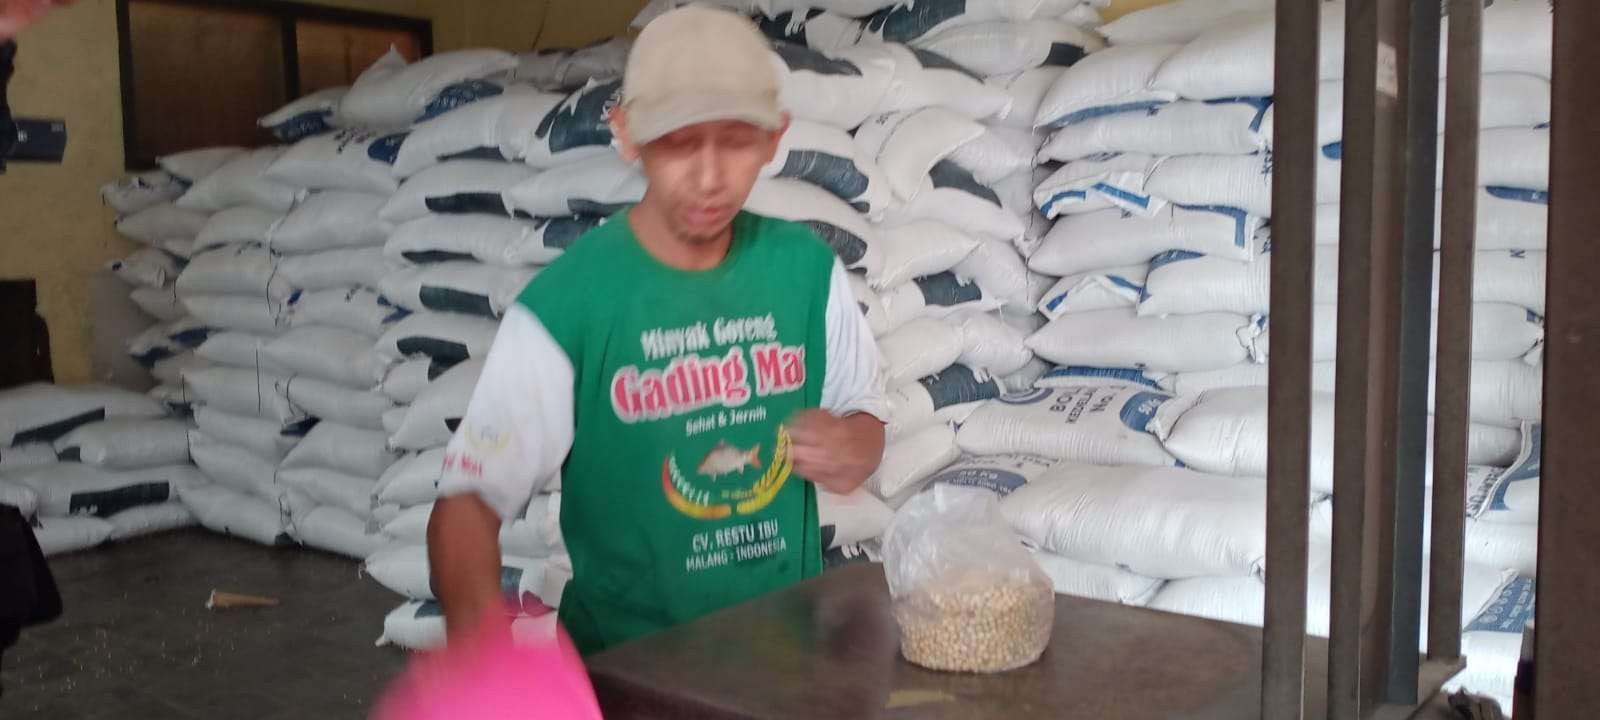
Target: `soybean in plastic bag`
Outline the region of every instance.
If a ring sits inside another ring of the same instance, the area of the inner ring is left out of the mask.
[[[993,673],[1019,668],[1035,662],[1048,646],[1054,619],[1054,594],[1051,582],[1001,515],[994,494],[979,489],[938,484],[908,501],[899,511],[886,533],[883,550],[885,569],[906,660],[929,669],[958,672]]]

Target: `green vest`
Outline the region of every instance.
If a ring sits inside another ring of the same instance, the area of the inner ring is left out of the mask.
[[[702,272],[676,270],[651,257],[633,236],[624,212],[589,233],[533,280],[519,298],[564,349],[574,369],[575,440],[563,469],[561,524],[574,572],[561,601],[560,618],[582,652],[591,653],[796,583],[821,571],[821,549],[815,489],[795,473],[785,421],[795,413],[820,404],[826,361],[825,315],[834,255],[806,226],[744,213],[735,218],[731,250],[719,266]]]

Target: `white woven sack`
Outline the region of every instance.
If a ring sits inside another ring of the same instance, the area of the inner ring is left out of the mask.
[[[1021,21],[1059,18],[1082,3],[1078,0],[932,0],[924,4],[898,3],[867,17],[864,40],[897,43],[912,43],[918,39],[947,29],[981,23],[1006,20]]]
[[[292,329],[268,344],[263,350],[263,357],[296,373],[357,388],[374,388],[381,382],[390,363],[375,351],[370,336],[330,327],[307,326]]]
[[[241,448],[262,459],[274,464],[282,461],[303,436],[300,427],[285,429],[278,423],[254,417],[232,414],[210,407],[200,407],[195,410],[194,421],[200,432],[217,442]]]
[[[454,367],[429,386],[403,414],[400,424],[391,431],[390,447],[403,450],[419,450],[443,445],[449,441],[456,426],[465,413],[483,366],[481,361],[469,360]]]
[[[55,450],[64,459],[73,459],[84,464],[111,470],[130,470],[185,463],[189,461],[188,438],[189,423],[182,420],[155,420],[121,419],[102,421],[81,426],[55,442]]]
[[[1083,463],[1164,466],[1175,466],[1176,461],[1147,430],[1158,409],[1165,405],[1185,406],[1186,402],[1146,387],[1102,382],[1037,390],[988,402],[971,414],[958,432],[957,440],[962,450],[977,455],[1024,454]]]
[[[128,176],[101,186],[100,193],[103,201],[120,215],[133,214],[157,204],[174,200],[186,190],[186,184],[162,169]]]
[[[1122,568],[1084,563],[1043,551],[1034,551],[1033,558],[1050,579],[1056,593],[1105,602],[1110,602],[1142,608],[1153,599],[1162,586],[1163,580],[1138,575]]]
[[[112,532],[107,536],[108,541],[124,540],[166,531],[197,526],[198,522],[192,512],[175,497],[163,503],[133,507],[114,514],[105,519],[113,526]]]
[[[384,195],[391,194],[399,187],[392,170],[395,156],[406,135],[363,128],[346,128],[330,133],[309,137],[295,143],[265,171],[266,178],[286,185],[313,190],[346,190]]]
[[[1475,248],[1480,251],[1495,250],[1543,250],[1546,246],[1548,211],[1548,193],[1508,188],[1481,188],[1476,199],[1477,214]],[[1337,202],[1316,205],[1315,216],[1315,238],[1318,245],[1335,245],[1339,244],[1340,206]],[[1442,200],[1436,197],[1435,208],[1435,244],[1438,245],[1439,214],[1442,209]]]
[[[502,268],[474,262],[457,261],[416,266],[388,274],[378,284],[379,291],[402,308],[415,312],[442,312],[468,314],[488,318],[500,318],[536,273],[532,268]]]
[[[303,408],[307,414],[324,420],[371,430],[383,429],[382,416],[396,406],[388,398],[368,390],[357,390],[309,377],[297,377],[278,384],[297,408]]]
[[[922,489],[933,474],[960,456],[955,441],[955,433],[948,425],[932,425],[900,439],[886,447],[883,460],[876,471],[867,481],[866,486],[872,493],[885,500],[890,507],[897,507]]]
[[[1178,99],[1177,93],[1150,88],[1150,83],[1159,69],[1181,46],[1173,44],[1115,46],[1089,55],[1073,66],[1070,72],[1063,73],[1043,97],[1033,117],[1033,127],[1059,128],[1114,114],[1147,110],[1162,103]]]
[[[1253,258],[1250,241],[1262,225],[1260,218],[1224,208],[1197,208],[1169,206],[1148,217],[1113,209],[1060,217],[1039,247],[1028,259],[1029,269],[1049,275],[1064,276],[1096,269],[1147,263],[1151,258],[1171,250],[1183,250],[1244,262]]]
[[[214,484],[185,489],[180,498],[204,527],[214,532],[242,538],[264,545],[284,545],[290,542],[281,512],[276,502],[268,502],[221,485]]]
[[[987,127],[982,135],[960,146],[948,156],[952,162],[969,171],[979,183],[991,186],[1006,177],[1033,170],[1035,163],[1035,157],[1043,146],[1044,136],[1031,130],[1023,130],[1000,127]]]
[[[885,387],[893,389],[937,373],[954,364],[962,354],[964,342],[960,327],[939,319],[925,317],[912,320],[879,339],[878,347],[883,359],[883,376]]]
[[[176,287],[180,296],[212,294],[249,295],[281,304],[287,302],[295,288],[278,274],[278,256],[259,246],[238,245],[223,247],[195,255],[177,278]]]
[[[288,324],[285,303],[257,295],[243,294],[196,294],[180,293],[180,303],[189,316],[211,328],[265,336],[278,335]],[[275,278],[274,282],[282,282],[282,278]]]
[[[919,220],[934,220],[956,227],[982,238],[1012,242],[1021,237],[1027,229],[1026,221],[1004,208],[998,195],[991,189],[979,183],[970,172],[950,161],[942,161],[934,166],[911,202],[893,207],[885,216],[884,222],[889,225],[897,225]]]
[[[199,211],[183,209],[169,202],[161,202],[118,219],[115,224],[116,231],[122,235],[147,244],[157,244],[173,238],[194,238],[209,220],[209,214]]]
[[[606,154],[536,175],[505,190],[502,194],[507,211],[534,217],[562,217],[570,215],[612,215],[626,205],[637,202],[643,198],[647,181],[639,168],[614,154]]]
[[[332,469],[354,476],[378,478],[399,458],[399,454],[385,447],[386,438],[381,432],[350,427],[330,422],[321,422],[311,429],[302,441],[289,453],[280,466],[282,470],[316,467]]]
[[[506,190],[535,176],[536,171],[523,164],[481,160],[451,160],[423,170],[408,178],[380,210],[379,217],[391,223],[399,224],[435,213],[483,213],[499,216],[510,215],[502,195]]]
[[[1130,266],[1085,271],[1063,277],[1047,291],[1038,306],[1039,312],[1052,320],[1068,313],[1080,313],[1121,308],[1138,307],[1149,265],[1132,265]]]
[[[425,263],[462,260],[475,261],[503,267],[521,267],[549,264],[583,234],[600,223],[599,218],[542,218],[534,221],[483,215],[430,215],[401,224],[389,238],[383,253],[393,263]]]
[[[468,359],[485,357],[497,331],[498,325],[490,319],[442,313],[421,312],[408,316],[391,327],[377,343],[376,350],[383,357],[393,359],[423,356],[455,362]]]
[[[887,112],[889,108],[879,109],[899,71],[894,58],[882,51],[864,48],[845,50],[832,57],[808,48],[790,43],[775,43],[772,61],[780,81],[780,106],[796,119],[813,121],[843,129],[854,129],[876,112]]]
[[[503,97],[502,106],[495,129],[495,143],[502,157],[513,160],[524,161],[532,150],[548,148],[543,139],[549,136],[548,130],[543,137],[538,134],[545,118],[563,104],[567,97],[561,93],[545,92],[508,91]]]
[[[884,230],[875,242],[883,261],[880,271],[866,277],[873,287],[883,289],[898,287],[916,278],[948,271],[954,268],[981,244],[967,233],[939,222],[918,221]]]
[[[389,52],[360,74],[341,101],[336,112],[336,123],[346,126],[367,126],[383,128],[405,128],[418,120],[428,108],[428,103],[446,87],[464,80],[483,77],[512,69],[516,66],[515,58],[507,52],[491,49],[468,49],[437,53],[409,65],[392,47]]]
[[[339,102],[348,91],[348,86],[334,86],[315,91],[289,102],[283,106],[259,118],[256,124],[271,133],[281,141],[290,142],[328,131]]]
[[[266,174],[268,169],[285,151],[283,147],[264,147],[241,154],[225,163],[193,185],[175,204],[180,208],[205,212],[214,212],[234,206],[248,205],[285,213],[303,196],[304,191],[287,184],[269,179]]]
[[[400,146],[392,168],[394,177],[406,178],[423,169],[456,157],[471,157],[488,160],[501,160],[499,127],[503,115],[517,98],[524,96],[551,97],[530,87],[513,85],[499,95],[474,102],[417,124],[409,132]],[[519,110],[529,109],[523,105]]]
[[[377,482],[374,478],[354,475],[320,467],[281,469],[278,474],[278,482],[286,488],[297,490],[320,504],[334,506],[365,520],[372,517],[372,494]]]
[[[1014,75],[989,79],[987,85],[1004,88],[1010,97],[1010,106],[994,119],[1000,125],[1009,128],[1031,130],[1036,126],[1035,120],[1049,91],[1057,83],[1068,69],[1057,66],[1041,66]]]
[[[922,187],[924,180],[933,167],[963,145],[982,136],[985,130],[981,124],[956,112],[933,106],[912,112],[881,115],[869,119],[855,134],[855,142],[860,151],[877,162],[897,197],[903,200],[911,200]]]
[[[342,329],[372,338],[378,337],[409,314],[405,309],[399,308],[370,288],[345,288],[303,293],[289,307],[287,322],[290,328],[321,326]]]
[[[917,46],[939,54],[985,77],[1017,73],[1044,65],[1071,66],[1086,55],[1104,48],[1104,42],[1092,33],[1069,24],[1050,20],[1034,20],[1026,22],[998,22],[982,23],[948,29],[914,42]]]
[[[1140,154],[1121,154],[1067,163],[1038,185],[1034,193],[1034,203],[1049,218],[1054,219],[1062,215],[1079,214],[1114,208],[1145,216],[1153,215],[1165,206],[1165,199],[1149,195],[1146,186],[1151,175],[1162,159]]]
[[[101,420],[120,418],[159,418],[166,414],[160,403],[139,393],[102,385],[60,385],[44,383],[31,383],[22,386],[0,390],[0,448],[32,442],[51,442],[81,425]]]
[[[283,489],[276,482],[276,464],[243,448],[227,444],[214,439],[197,430],[190,433],[190,450],[196,467],[215,483],[276,505]]]
[[[323,251],[344,247],[357,247],[381,244],[393,229],[393,225],[377,216],[389,196],[357,192],[333,190],[313,194],[297,205],[272,228],[266,237],[266,244],[280,253],[299,253]]]
[[[877,228],[867,222],[863,216],[833,195],[810,183],[786,178],[759,179],[747,199],[744,208],[754,213],[805,224],[812,228],[834,251],[846,268],[865,270],[870,276],[881,268],[882,257],[873,249]]]
[[[1164,63],[1152,81],[1152,87],[1176,93],[1180,97],[1199,100],[1241,97],[1272,96],[1274,76],[1274,43],[1275,19],[1271,13],[1257,13],[1220,25],[1193,39]],[[1322,3],[1320,28],[1319,79],[1326,80],[1342,77],[1344,46],[1345,6],[1341,3]]]
[[[551,108],[540,114],[531,133],[523,143],[522,161],[533,167],[543,169],[572,166],[614,154],[612,147],[614,140],[609,124],[609,111],[620,103],[621,81],[613,79],[605,82],[591,82],[567,95]],[[545,101],[537,103],[542,108]],[[538,108],[528,108],[536,113]]]
[[[31,529],[44,557],[51,557],[94,547],[107,540],[115,528],[108,521],[95,517],[77,516],[75,517],[54,517],[36,519],[37,526]]]
[[[1265,485],[1257,479],[1207,475],[1181,468],[1102,467],[1064,463],[1005,497],[1000,506],[1009,523],[1028,540],[1045,551],[1083,562],[1123,568],[1141,575],[1166,579],[1195,577],[1252,575],[1262,570],[1266,554]]]
[[[381,476],[375,494],[377,501],[381,503],[391,503],[407,506],[433,502],[437,496],[437,483],[442,474],[445,448],[441,446],[415,453],[409,453],[391,465]]]
[[[839,53],[841,57],[857,59],[864,64],[874,59],[891,67],[892,82],[872,99],[873,110],[868,115],[914,111],[934,107],[957,112],[977,120],[985,120],[1008,114],[1012,100],[1009,93],[1002,88],[985,83],[982,76],[942,55],[927,50],[894,44],[881,45],[865,45]]]
[[[294,519],[292,530],[294,537],[306,546],[334,553],[348,558],[360,560],[381,549],[390,539],[383,532],[369,531],[370,523],[363,519],[340,508],[332,506],[322,506],[313,509],[303,516]]]
[[[177,259],[165,251],[149,247],[144,247],[137,250],[125,258],[107,263],[104,268],[129,285],[153,288],[160,288],[175,280],[181,267]]]
[[[1108,153],[1140,153],[1154,155],[1247,155],[1266,149],[1271,139],[1271,129],[1263,124],[1265,111],[1270,107],[1264,98],[1206,102],[1183,101],[1160,104],[1143,111],[1108,115],[1087,120],[1058,130],[1038,152],[1041,159],[1072,161]]]
[[[859,488],[845,496],[819,489],[817,493],[818,519],[822,534],[822,546],[827,549],[871,540],[882,536],[894,514],[893,510],[865,489]]]
[[[188,393],[199,402],[227,413],[261,418],[289,425],[305,415],[289,401],[284,392],[288,377],[254,369],[216,366],[188,373],[184,378]]]
[[[297,290],[309,292],[356,287],[374,287],[391,269],[380,246],[338,249],[282,258],[278,265],[280,275]]]
[[[936,374],[888,391],[884,398],[887,411],[887,435],[890,442],[935,424],[959,425],[984,401],[999,397],[1007,391],[1000,381],[992,377],[983,377],[968,367],[958,363]]]
[[[861,152],[852,136],[843,130],[819,123],[797,120],[784,132],[776,155],[761,171],[761,177],[784,177],[807,181],[826,190],[870,218],[881,216],[894,199],[894,193],[889,179],[870,155]]]
[[[1206,313],[1182,316],[1140,317],[1127,308],[1061,315],[1028,339],[1028,346],[1041,357],[1057,364],[1115,368],[1124,367],[1146,368],[1160,372],[1181,372],[1219,369],[1234,366],[1250,358],[1262,325],[1247,316],[1229,313]]]
[[[247,152],[244,148],[221,146],[184,151],[156,158],[157,164],[163,170],[186,183],[191,185],[200,181],[223,166]]]
[[[195,252],[232,244],[265,244],[273,227],[285,217],[284,213],[252,206],[239,206],[223,210],[211,216],[195,238],[193,247]]]
[[[162,288],[140,287],[130,292],[130,299],[144,313],[161,322],[170,322],[182,318],[186,313],[173,288]]]

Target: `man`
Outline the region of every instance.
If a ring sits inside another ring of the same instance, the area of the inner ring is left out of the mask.
[[[877,386],[877,352],[836,257],[808,228],[740,211],[762,167],[773,159],[788,121],[778,106],[778,81],[766,42],[747,20],[723,11],[689,5],[661,16],[641,33],[628,59],[621,100],[610,121],[624,159],[640,164],[649,182],[642,201],[589,233],[530,283],[502,324],[462,423],[450,443],[429,532],[430,561],[452,639],[476,632],[488,613],[503,612],[496,528],[521,511],[542,480],[562,471],[561,525],[574,570],[559,607],[562,623],[585,655],[815,576],[822,568],[815,488],[846,494],[860,486],[882,460],[884,408]]]

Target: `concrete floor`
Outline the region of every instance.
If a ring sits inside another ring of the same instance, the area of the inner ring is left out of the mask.
[[[386,613],[402,600],[358,573],[354,561],[302,548],[266,548],[196,529],[129,541],[50,560],[63,596],[65,614],[53,623],[24,630],[19,643],[0,660],[0,717],[69,720],[80,718],[227,719],[364,718],[374,698],[407,661],[402,650],[373,647]],[[207,610],[204,605],[212,589],[278,597],[282,604],[276,608]]]

